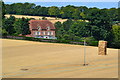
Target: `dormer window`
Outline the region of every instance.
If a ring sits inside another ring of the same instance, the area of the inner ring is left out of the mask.
[[[47,30],[50,30],[50,27],[48,25]]]
[[[38,30],[41,30],[41,27],[39,25]]]

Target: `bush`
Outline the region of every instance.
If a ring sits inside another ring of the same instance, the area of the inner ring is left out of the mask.
[[[88,45],[91,46],[98,46],[98,41],[88,41]]]
[[[69,43],[71,41],[69,40],[65,40],[59,39],[58,38],[57,43]]]
[[[111,48],[115,48],[120,49],[120,42],[108,42],[108,47]]]

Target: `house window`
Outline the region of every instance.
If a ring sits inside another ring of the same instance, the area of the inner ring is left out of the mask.
[[[39,35],[42,33],[38,32],[38,36]]]
[[[53,32],[51,32],[51,35],[53,35]]]
[[[41,27],[39,25],[38,30],[41,30]]]
[[[43,34],[44,35],[45,35],[45,31],[41,33]]]
[[[51,32],[49,32],[50,34],[51,36]]]
[[[47,32],[47,35],[50,35],[50,32]]]
[[[37,35],[37,32],[35,32],[35,35]]]
[[[47,35],[53,35],[53,32],[47,32]]]
[[[41,33],[37,31],[36,30],[35,35],[40,35]]]

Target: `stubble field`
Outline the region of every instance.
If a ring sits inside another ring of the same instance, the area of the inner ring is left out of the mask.
[[[68,20],[66,19],[59,18],[57,19],[54,17],[44,17],[48,19],[46,20],[48,20],[54,24],[54,23],[58,22],[58,21],[62,23]],[[11,15],[14,16],[16,18],[23,18],[21,17],[28,18],[33,18],[37,20],[42,19],[43,16],[34,16],[22,15],[13,15],[15,14]],[[9,18],[11,16],[8,14],[6,14],[5,17]]]
[[[108,48],[107,51],[108,55],[104,56],[102,56],[98,55],[98,47],[94,47],[88,46],[86,48],[86,61],[88,64],[87,66],[83,66],[84,60],[84,46],[78,45],[63,44],[53,43],[34,42],[32,41],[15,40],[5,39],[1,39],[0,41],[2,41],[3,59],[3,77],[6,78],[117,78],[118,76],[118,49],[112,49]]]

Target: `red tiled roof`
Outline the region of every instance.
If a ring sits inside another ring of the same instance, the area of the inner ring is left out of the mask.
[[[31,20],[29,21],[30,25],[29,23],[30,27],[30,29],[38,29],[39,25],[42,29],[47,29],[48,25],[50,28],[51,29],[55,29],[54,25],[48,20]]]

